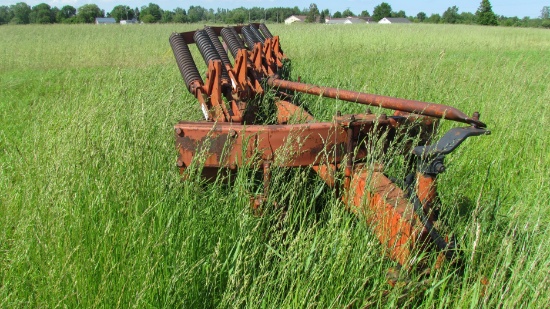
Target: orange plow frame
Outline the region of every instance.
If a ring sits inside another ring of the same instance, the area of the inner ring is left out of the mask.
[[[200,155],[204,177],[214,177],[220,169],[235,170],[244,165],[262,167],[263,173],[264,195],[251,198],[253,208],[261,207],[270,184],[272,166],[283,167],[311,167],[329,186],[333,187],[348,209],[366,220],[385,247],[389,256],[403,266],[416,262],[416,250],[440,249],[449,258],[453,257],[454,244],[446,242],[437,232],[433,225],[437,219],[433,208],[437,199],[437,175],[445,170],[444,157],[470,136],[489,134],[477,113],[470,117],[453,107],[438,104],[408,100],[305,84],[284,79],[287,59],[280,46],[279,38],[272,35],[262,23],[235,27],[207,27],[203,30],[172,34],[170,41],[181,73],[189,91],[197,98],[207,121],[197,122],[182,121],[174,126],[178,154],[177,165],[183,175]],[[381,164],[366,165],[370,150],[369,141],[382,139],[384,149],[404,132],[417,141],[418,145],[408,145],[402,154],[410,158],[416,158],[416,172],[411,174],[408,181],[398,185],[385,175]],[[336,115],[331,122],[316,122],[313,116],[291,101],[295,92],[299,92],[396,110],[392,116],[371,114]],[[258,101],[268,92],[275,98],[272,102],[276,124],[257,124]],[[441,118],[469,124],[471,126],[452,129],[436,143],[430,144]],[[208,67],[205,82],[199,74],[187,44],[196,43]],[[228,48],[234,56],[234,66],[230,62],[227,52]],[[338,170],[343,171],[343,179],[337,179]],[[223,38],[223,46],[219,39],[220,34]]]

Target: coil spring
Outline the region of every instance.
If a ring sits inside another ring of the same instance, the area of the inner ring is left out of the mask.
[[[265,42],[265,38],[264,37],[260,32],[255,26],[251,24],[249,28],[252,34],[263,44]]]
[[[195,64],[188,46],[185,42],[184,38],[178,33],[174,33],[170,36],[169,41],[171,46],[179,69],[182,76],[186,84],[188,90],[191,91],[190,87],[193,82],[198,81],[203,85],[203,81]]]
[[[195,32],[194,36],[193,36],[197,46],[207,65],[208,65],[211,60],[218,60],[222,61],[222,60],[205,30],[200,30]],[[221,75],[222,79],[229,79],[228,73],[224,66],[220,69],[222,70]]]
[[[245,39],[247,46],[249,50],[252,50],[255,44],[256,43],[260,41],[252,34],[250,28],[249,30],[249,26],[245,26],[241,28],[241,31]]]
[[[262,23],[262,24],[259,25],[259,28],[263,34],[265,38],[273,38],[273,36],[266,26],[266,25]]]
[[[227,65],[231,66],[228,56],[221,43],[218,37],[214,31],[211,27],[205,27],[205,30],[213,45],[221,58],[223,64],[227,66]]]
[[[235,60],[236,57],[239,49],[245,49],[245,48],[241,41],[235,37],[234,33],[237,33],[235,32],[233,27],[224,28],[221,30],[221,34],[224,41],[225,41],[229,48]],[[230,30],[233,29],[233,31]]]
[[[244,48],[246,48],[244,44],[245,44],[245,43],[241,37],[240,35],[239,37],[239,35],[234,27],[229,27],[230,31],[234,34],[235,38],[239,41],[241,46]]]

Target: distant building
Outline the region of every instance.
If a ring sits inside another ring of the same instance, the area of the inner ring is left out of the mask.
[[[96,18],[95,20],[95,24],[116,24],[116,22],[115,18]]]
[[[307,16],[303,15],[293,15],[285,19],[285,24],[291,24],[295,22],[305,22],[305,20]]]
[[[302,23],[306,21],[307,17],[306,15],[293,15],[285,19],[285,24],[291,24],[296,22],[301,23]],[[319,22],[319,16],[316,16],[315,21],[315,22]]]
[[[325,23],[328,24],[360,24],[369,23],[366,20],[354,17],[348,17],[346,18],[329,18],[325,19]]]
[[[370,16],[366,17],[356,17],[358,18],[365,21],[365,23],[369,24],[370,23],[377,23],[375,22],[374,22]]]
[[[395,24],[397,23],[402,24],[411,23],[411,21],[409,19],[405,18],[389,18],[385,17],[378,22],[380,24]]]
[[[122,25],[131,24],[137,24],[138,22],[136,18],[134,18],[130,20],[120,20],[120,24]]]

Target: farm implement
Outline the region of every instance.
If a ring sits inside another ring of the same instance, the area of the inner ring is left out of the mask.
[[[350,211],[365,219],[387,251],[388,256],[403,266],[415,264],[417,251],[439,250],[441,255],[452,260],[456,252],[455,242],[440,234],[437,229],[437,176],[445,171],[445,157],[459,146],[467,137],[489,134],[477,112],[470,116],[455,108],[449,106],[313,85],[290,80],[289,75],[290,62],[281,48],[278,36],[273,36],[263,23],[229,27],[207,27],[196,31],[172,34],[169,40],[182,76],[190,93],[195,96],[206,120],[198,122],[182,121],[174,126],[178,154],[177,165],[183,175],[198,157],[202,155],[203,175],[208,178],[215,177],[219,170],[234,171],[244,166],[255,166],[259,171],[264,193],[251,196],[251,206],[255,209],[262,209],[268,196],[273,167],[293,168],[309,167],[334,190],[337,196]],[[370,109],[360,114],[336,114],[330,122],[320,122],[297,102],[300,93],[336,99],[395,111],[392,115],[371,113]],[[392,143],[405,139],[405,146],[400,154],[410,172],[402,181],[385,175],[385,166],[373,158],[374,151],[387,151]],[[441,119],[456,121],[467,125],[449,130],[437,141],[431,141]],[[207,66],[207,70],[204,80],[199,72],[189,47],[195,43]],[[229,59],[228,50],[234,60]]]

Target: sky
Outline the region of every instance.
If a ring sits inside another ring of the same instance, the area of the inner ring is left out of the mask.
[[[0,5],[10,5],[20,2],[24,2],[31,6],[44,3],[60,8],[66,5],[71,5],[76,8],[88,3],[94,3],[107,12],[111,11],[114,6],[121,4],[139,8],[151,2],[157,4],[164,10],[172,10],[177,7],[185,9],[192,5],[199,5],[205,8],[222,8],[233,9],[239,7],[292,7],[297,6],[301,9],[309,7],[309,3],[316,3],[320,10],[328,9],[332,13],[349,9],[356,14],[360,14],[365,9],[372,15],[374,7],[383,2],[389,3],[394,11],[404,10],[408,16],[415,16],[420,12],[425,12],[428,16],[434,13],[442,14],[447,8],[457,5],[459,12],[468,12],[475,13],[482,0],[465,1],[453,0],[378,0],[374,1],[348,0],[333,1],[329,0],[309,0],[305,1],[287,0],[211,0],[189,1],[149,0],[0,0]],[[491,0],[494,14],[510,17],[516,16],[521,18],[527,16],[533,18],[539,17],[543,6],[550,6],[550,0]]]

